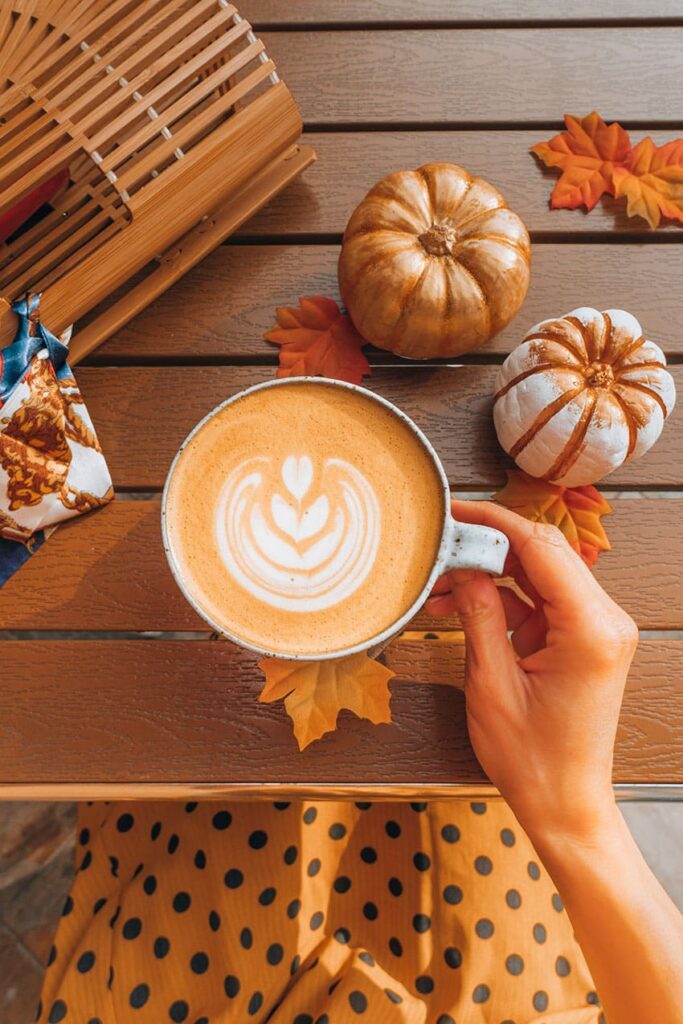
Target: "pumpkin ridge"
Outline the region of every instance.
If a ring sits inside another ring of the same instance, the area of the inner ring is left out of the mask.
[[[548,471],[542,475],[545,480],[557,480],[562,478],[576,462],[582,450],[582,444],[590,425],[597,402],[597,394],[589,395],[588,400],[563,450]]]
[[[460,259],[454,260],[458,265],[472,280],[481,295],[483,306],[486,312],[489,332],[492,326],[492,316],[488,298],[485,289],[473,271]]]
[[[645,344],[646,339],[642,334],[639,338],[635,339],[622,351],[614,362],[614,366],[615,370],[620,369],[625,360],[636,351]],[[661,366],[662,364],[657,364]]]
[[[377,191],[373,189],[371,194],[394,202],[398,205],[414,220],[420,219],[417,215],[416,207],[410,205],[400,192],[391,192],[390,190],[380,191],[376,185]],[[396,229],[396,233],[407,234],[405,231]],[[429,197],[431,204],[431,195]]]
[[[572,354],[576,358],[578,363],[585,365],[586,361],[585,356],[576,349],[572,344],[561,336],[548,332],[538,332],[527,335],[524,339],[524,344],[528,341],[543,340],[554,342]],[[577,369],[580,370],[580,365]]]
[[[632,453],[637,442],[637,429],[634,423],[633,415],[622,397],[617,391],[614,390],[609,393],[613,400],[617,402],[623,414],[629,433],[629,441],[626,459],[628,459]]]
[[[658,393],[646,385],[639,382],[624,380],[619,380],[619,387],[629,387],[651,397],[659,406],[665,420],[668,415],[668,411],[665,402]],[[662,368],[660,363],[658,368]]]
[[[636,370],[660,369],[665,369],[665,366],[661,362],[654,360],[638,363],[628,364],[615,369],[615,375],[618,379],[623,374]],[[625,381],[624,383],[629,383]]]
[[[375,247],[375,252],[367,258],[358,269],[356,280],[371,270],[381,266],[385,263],[390,261],[397,256],[416,248],[415,242],[410,241],[403,247],[387,251],[383,250],[379,250],[379,247]]]
[[[392,328],[392,334],[395,332],[400,332],[401,324],[412,310],[416,293],[430,269],[429,261],[425,261],[425,266],[417,279],[410,288],[405,297],[398,316]]]
[[[587,362],[591,363],[598,360],[598,356],[595,349],[594,340],[592,333],[585,324],[576,317],[566,316],[563,319],[575,326],[579,331],[583,339],[586,348]]]
[[[607,338],[603,351],[600,357],[600,362],[613,364],[613,362],[614,325],[611,318],[607,312],[603,311],[602,315],[606,330]]]
[[[499,389],[494,396],[494,403],[501,398],[520,382],[533,375],[539,372],[543,372],[547,370],[568,370],[574,373],[580,372],[573,364],[561,364],[546,362],[540,363],[526,370],[521,372]]]
[[[503,201],[500,205],[483,210],[479,210],[473,213],[458,225],[458,234],[469,224],[483,217],[497,212],[501,210],[508,209],[507,204]],[[462,205],[469,189],[463,194],[460,205]],[[482,236],[486,238],[490,236]]]
[[[426,186],[432,213],[436,215],[436,209],[437,205],[432,183],[431,173],[427,169],[432,166],[428,164],[416,169],[416,173],[420,175]],[[457,168],[465,179],[465,187],[459,202],[455,208],[454,212],[459,209],[474,184],[475,178],[464,169],[458,165],[451,165]],[[450,216],[445,219],[451,220]]]
[[[494,242],[508,247],[518,252],[521,250],[523,254],[528,247],[522,246],[506,237],[501,235],[481,235],[476,234],[469,235],[460,242],[458,242],[458,246],[465,247],[472,242]]]
[[[514,460],[549,421],[571,401],[586,388],[584,382],[570,391],[565,392],[544,408],[530,427],[509,450],[510,455]]]

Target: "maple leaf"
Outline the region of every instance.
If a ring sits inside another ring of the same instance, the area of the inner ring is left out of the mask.
[[[293,721],[295,737],[301,750],[326,733],[335,729],[339,712],[345,708],[375,724],[391,722],[389,680],[396,674],[362,652],[340,659],[316,662],[286,660],[266,658],[258,664],[267,679],[258,701],[268,703],[284,698],[285,709]]]
[[[645,137],[632,151],[625,165],[614,169],[615,196],[627,198],[627,213],[629,217],[638,215],[647,220],[652,228],[658,227],[662,216],[683,222],[683,139],[677,139],[658,148],[650,137]]]
[[[611,549],[611,545],[601,521],[602,516],[611,512],[612,508],[603,496],[592,485],[570,488],[537,479],[520,470],[509,470],[507,484],[494,495],[494,500],[530,520],[552,524],[560,528],[573,549],[577,551],[587,565],[591,566],[596,562],[600,552]]]
[[[281,307],[276,309],[277,326],[264,333],[265,340],[280,345],[278,377],[299,376],[320,376],[360,384],[363,376],[369,375],[371,370],[367,359],[360,349],[367,343],[356,330],[347,314],[342,312],[335,301],[321,296],[301,297],[297,308]]]
[[[604,193],[615,194],[613,179],[615,167],[624,163],[631,152],[631,144],[628,134],[616,121],[608,126],[596,111],[580,119],[565,114],[566,130],[547,141],[536,144],[530,150],[548,166],[559,168],[562,173],[551,195],[551,207],[575,209],[582,204],[590,211]]]

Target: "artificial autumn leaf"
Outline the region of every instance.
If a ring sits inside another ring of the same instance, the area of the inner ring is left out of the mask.
[[[562,174],[551,195],[551,207],[575,209],[582,204],[590,211],[604,193],[614,194],[613,176],[615,167],[624,163],[631,152],[631,144],[628,134],[616,121],[608,126],[596,111],[580,119],[565,114],[566,130],[547,141],[536,144],[531,149],[547,166],[561,168]]]
[[[647,220],[652,228],[657,228],[662,216],[683,222],[683,139],[677,139],[658,148],[650,137],[645,137],[632,151],[625,165],[614,168],[615,196],[627,198],[627,213],[629,217],[638,215]]]
[[[276,311],[278,324],[263,335],[266,340],[280,345],[278,377],[299,376],[322,376],[357,384],[371,372],[368,361],[361,349],[367,343],[356,330],[347,314],[342,312],[335,301],[321,296],[301,297],[297,308],[279,307]]]
[[[340,659],[316,662],[274,659],[268,658],[258,663],[267,680],[258,701],[268,703],[284,698],[285,709],[293,721],[295,737],[301,750],[326,733],[335,729],[338,715],[343,708],[350,710],[359,717],[368,719],[375,724],[391,722],[388,680],[396,674],[363,652]]]
[[[535,478],[520,470],[507,470],[508,482],[494,497],[496,501],[530,520],[552,524],[560,528],[574,550],[578,552],[587,565],[591,566],[596,562],[600,552],[611,549],[611,545],[601,521],[602,516],[611,512],[611,507],[604,497],[592,485],[570,488]]]

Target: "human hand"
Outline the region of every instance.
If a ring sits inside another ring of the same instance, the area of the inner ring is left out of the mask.
[[[532,839],[564,835],[588,842],[614,811],[611,783],[613,749],[622,695],[639,634],[633,620],[608,596],[556,527],[530,522],[505,508],[486,502],[454,501],[452,507],[456,520],[494,527],[508,535],[511,547],[506,569],[533,603],[530,607],[509,588],[499,587],[484,573],[454,570],[440,579],[426,608],[435,615],[459,614],[466,637],[465,693],[469,736],[479,761]],[[512,630],[512,647],[506,634]]]

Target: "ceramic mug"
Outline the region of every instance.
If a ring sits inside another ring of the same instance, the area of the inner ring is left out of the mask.
[[[275,657],[288,660],[315,661],[338,659],[366,650],[370,655],[378,653],[415,615],[429,595],[437,579],[451,569],[481,570],[493,575],[502,575],[510,541],[498,530],[480,525],[457,522],[451,515],[451,500],[449,484],[442,464],[435,450],[425,435],[403,411],[383,397],[358,385],[337,381],[312,377],[288,377],[259,384],[240,392],[220,404],[199,422],[183,442],[170,467],[163,492],[161,513],[163,545],[173,575],[185,597],[198,613],[215,631],[243,647],[265,657]],[[288,654],[271,651],[248,642],[233,634],[212,619],[193,597],[172,554],[166,523],[166,507],[170,481],[177,463],[186,446],[205,423],[228,406],[252,392],[293,384],[324,384],[358,393],[382,405],[406,425],[428,453],[442,483],[443,509],[443,527],[441,540],[432,570],[422,590],[415,601],[399,618],[388,625],[382,632],[346,649],[316,654]]]

